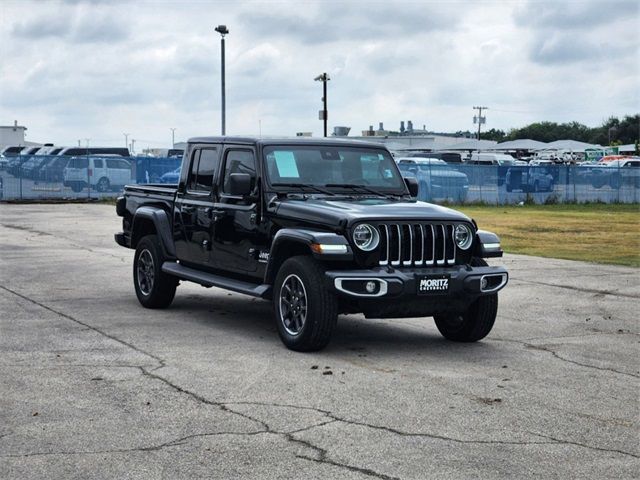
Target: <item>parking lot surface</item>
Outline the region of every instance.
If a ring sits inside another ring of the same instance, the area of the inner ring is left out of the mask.
[[[183,283],[170,310],[144,310],[136,301],[131,278],[133,252],[117,246],[112,237],[121,225],[112,205],[10,205],[0,204],[0,478],[383,478],[636,478],[640,470],[639,423],[640,336],[638,317],[639,271],[635,269],[513,255],[497,260],[511,271],[510,285],[501,293],[498,320],[489,338],[474,344],[456,344],[443,340],[430,319],[368,320],[359,315],[341,316],[332,344],[322,352],[303,354],[288,351],[278,339],[269,303],[214,289]]]

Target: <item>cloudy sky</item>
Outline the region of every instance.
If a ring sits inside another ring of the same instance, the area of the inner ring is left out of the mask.
[[[543,119],[560,122],[576,120],[594,127],[607,117],[640,112],[640,4],[637,0],[529,1],[376,1],[299,0],[295,1],[93,1],[39,2],[1,0],[0,13],[0,125],[12,124],[14,119],[28,127],[27,140],[72,145],[89,137],[93,145],[124,144],[124,132],[137,140],[136,147],[168,147],[171,141],[171,126],[176,128],[176,139],[220,133],[220,40],[213,27],[225,23],[231,31],[227,38],[227,134],[293,135],[298,131],[311,131],[320,136],[321,84],[313,79],[325,70],[329,75],[329,125],[350,125],[354,133],[383,121],[387,129],[398,129],[401,120],[413,120],[414,126],[440,132],[472,129],[473,105],[488,105],[487,128],[507,129]]]

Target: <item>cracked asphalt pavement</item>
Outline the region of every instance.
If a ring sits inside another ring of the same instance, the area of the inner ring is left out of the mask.
[[[0,209],[0,478],[298,478],[411,479],[434,478],[637,478],[640,470],[639,414],[640,344],[638,309],[640,270],[514,255],[497,260],[511,271],[510,285],[501,293],[498,320],[488,339],[471,345],[445,342],[430,319],[368,320],[359,315],[341,316],[333,341],[324,351],[307,355],[288,351],[278,339],[269,303],[215,289],[183,283],[170,310],[146,311],[136,301],[131,278],[133,252],[115,245],[112,234],[121,227],[112,205],[17,205],[1,204]]]

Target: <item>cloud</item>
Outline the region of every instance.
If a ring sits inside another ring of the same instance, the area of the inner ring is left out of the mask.
[[[454,16],[452,10],[441,5],[414,3],[399,4],[393,3],[342,3],[325,2],[310,15],[308,9],[301,11],[289,8],[283,11],[271,11],[267,12],[251,10],[242,15],[241,22],[259,36],[265,38],[286,37],[308,45],[335,43],[346,41],[354,41],[358,42],[384,39],[396,34],[395,41],[402,44],[407,35],[423,34],[435,31],[455,29]],[[305,3],[306,7],[312,6]]]
[[[42,15],[15,23],[11,30],[13,35],[23,40],[34,41],[51,38],[56,38],[71,43],[114,43],[126,40],[129,35],[129,30],[122,19],[118,19],[107,14],[87,11],[81,12],[76,9],[70,13],[62,11],[55,14]]]
[[[28,125],[31,140],[45,139],[68,144],[85,137],[122,142],[122,132],[164,147],[170,139],[169,127],[178,127],[179,138],[220,132],[220,37],[212,28],[222,22],[231,28],[226,43],[227,130],[232,133],[258,133],[274,135],[308,131],[320,135],[321,84],[312,80],[321,72],[329,73],[329,125],[348,125],[355,134],[381,121],[396,129],[404,119],[440,132],[472,129],[473,104],[489,105],[487,128],[508,129],[533,120],[578,121],[594,126],[609,115],[622,115],[640,110],[637,25],[640,15],[633,2],[533,2],[421,1],[294,0],[231,2],[188,0],[181,3],[137,1],[23,1],[2,3],[3,20],[7,28],[0,30],[0,118],[17,118]]]
[[[521,27],[550,30],[561,29],[581,30],[585,35],[589,28],[609,24],[622,19],[633,18],[637,19],[640,9],[640,4],[635,0],[586,0],[581,1],[529,1],[515,11],[514,18],[517,25]]]

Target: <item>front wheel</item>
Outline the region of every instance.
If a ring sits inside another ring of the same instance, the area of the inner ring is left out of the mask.
[[[324,348],[329,342],[337,322],[338,303],[336,297],[328,291],[324,283],[324,271],[320,264],[310,257],[304,256],[296,256],[285,261],[278,272],[275,283],[273,296],[274,310],[279,336],[288,349],[299,351],[315,351]]]
[[[166,308],[172,303],[178,283],[177,278],[162,272],[161,267],[164,259],[157,235],[147,235],[140,240],[137,245],[133,265],[133,276],[135,292],[140,303],[147,308]]]
[[[492,329],[497,315],[498,305],[498,294],[493,294],[480,297],[469,306],[465,312],[458,314],[454,314],[438,315],[434,316],[435,324],[442,335],[449,340],[459,342],[475,342],[487,336]],[[474,258],[471,263],[472,266],[487,266],[488,264],[482,259]]]

